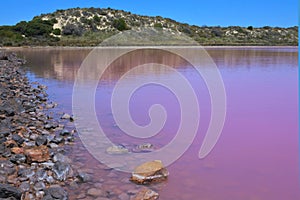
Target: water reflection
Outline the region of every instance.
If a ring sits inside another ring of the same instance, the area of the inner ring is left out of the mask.
[[[16,50],[20,55],[28,60],[28,66],[30,66],[30,70],[40,77],[51,78],[67,81],[74,81],[76,77],[77,71],[84,60],[91,51],[91,49],[48,48],[41,49],[37,48],[30,48]],[[211,57],[219,68],[250,68],[258,65],[261,67],[271,68],[285,66],[298,66],[298,60],[293,58],[298,55],[297,48],[251,48],[247,49],[243,48],[211,48],[207,47],[206,49]],[[112,81],[116,80],[125,72],[129,70],[134,66],[147,62],[154,58],[160,63],[164,63],[177,68],[183,68],[188,65],[185,61],[176,56],[171,57],[161,52],[156,51],[155,55],[149,51],[145,51],[142,53],[140,52],[117,60],[108,68],[103,79]],[[151,68],[149,71],[155,74],[161,74],[166,73],[160,68]],[[95,76],[90,78],[98,78],[96,73],[92,72],[88,74],[95,74]],[[108,51],[101,51],[108,54],[113,53],[114,52]]]

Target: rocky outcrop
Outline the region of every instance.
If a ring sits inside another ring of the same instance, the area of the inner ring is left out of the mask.
[[[132,181],[138,184],[149,184],[153,182],[159,182],[167,179],[167,178],[169,174],[168,170],[165,168],[160,160],[154,160],[156,161],[147,162],[135,168],[134,172],[132,173],[131,180]]]
[[[20,66],[24,61],[18,58],[13,54],[0,52],[0,199],[21,199],[21,195],[24,200],[41,199],[67,199],[68,196],[65,190],[60,186],[67,182],[67,178],[71,181],[76,181],[77,179],[71,168],[70,159],[61,154],[60,148],[68,142],[74,141],[74,137],[73,132],[64,129],[64,124],[59,124],[56,120],[49,116],[47,105],[48,105],[47,95],[44,86],[38,84],[34,85],[30,84]],[[64,119],[66,123],[70,123],[70,119]],[[51,187],[56,184],[56,188]]]

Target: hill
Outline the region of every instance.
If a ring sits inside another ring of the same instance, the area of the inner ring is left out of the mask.
[[[30,21],[27,22],[23,21],[13,26],[0,26],[0,46],[41,46],[45,45],[58,46],[95,46],[114,35],[130,30],[139,31],[146,27],[151,27],[156,33],[162,30],[170,35],[184,35],[192,40],[197,42],[201,45],[270,45],[274,46],[285,45],[298,46],[298,26],[288,28],[272,27],[267,26],[258,28],[250,26],[246,27],[232,26],[226,27],[214,26],[214,27],[190,25],[159,16],[153,17],[138,15],[121,10],[93,8],[74,8],[65,10],[58,10],[54,13],[44,14],[35,17]],[[168,36],[163,38],[170,38]]]

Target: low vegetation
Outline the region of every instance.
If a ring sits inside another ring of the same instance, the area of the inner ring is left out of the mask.
[[[258,28],[251,26],[245,27],[233,26],[227,27],[213,26],[215,27],[189,25],[177,22],[171,19],[158,16],[152,17],[137,15],[121,10],[93,8],[74,8],[76,9],[61,10],[48,14],[43,14],[33,18],[30,22],[22,21],[13,26],[0,26],[0,46],[42,46],[46,45],[57,46],[93,46],[97,45],[107,38],[120,32],[132,29],[136,29],[142,27],[152,27],[159,29],[167,30],[179,34],[183,33],[197,42],[202,45],[291,45],[298,46],[298,26],[288,28],[272,27],[267,26]]]

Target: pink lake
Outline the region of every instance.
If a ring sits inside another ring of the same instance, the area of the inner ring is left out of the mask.
[[[217,66],[223,79],[227,100],[227,109],[225,122],[221,136],[210,154],[202,160],[198,158],[199,150],[208,127],[211,115],[211,104],[208,90],[203,80],[191,66],[187,66],[184,62],[176,60],[167,62],[174,63],[175,69],[188,79],[195,91],[199,104],[201,115],[198,132],[190,147],[181,157],[168,167],[170,175],[166,182],[148,186],[160,194],[160,199],[165,200],[171,199],[186,200],[191,199],[224,200],[280,200],[284,199],[295,200],[300,199],[299,169],[298,92],[298,49],[294,47],[206,47],[207,51]],[[133,145],[148,142],[159,148],[171,141],[175,134],[180,120],[180,113],[178,101],[172,93],[165,88],[152,84],[141,88],[134,93],[130,102],[130,109],[133,120],[140,125],[145,125],[149,123],[148,110],[151,105],[160,104],[164,106],[168,114],[168,118],[162,130],[156,136],[146,139],[137,139],[125,135],[115,124],[110,105],[110,100],[113,87],[122,74],[129,70],[130,65],[136,61],[132,58],[123,60],[105,72],[104,78],[100,81],[96,91],[96,108],[98,120],[110,139],[117,144],[129,144]],[[39,48],[35,49],[19,49],[17,53],[28,60],[27,67],[28,75],[31,81],[38,81],[48,86],[49,98],[60,105],[55,109],[60,112],[72,113],[72,93],[74,81],[79,68],[91,49],[80,49]],[[66,186],[70,194],[70,199],[76,199],[82,192],[90,188],[97,188],[107,192],[107,199],[130,199],[127,191],[142,188],[128,181],[130,174],[108,169],[100,162],[92,157],[79,140],[65,151],[74,159],[75,168],[90,173],[94,179],[89,183],[80,185],[76,187]],[[153,68],[147,73],[137,73],[131,76],[132,80],[158,78],[172,80],[174,76],[167,72]],[[87,195],[84,199],[93,199]],[[128,194],[120,198],[123,193]],[[142,59],[136,55],[137,60]]]

